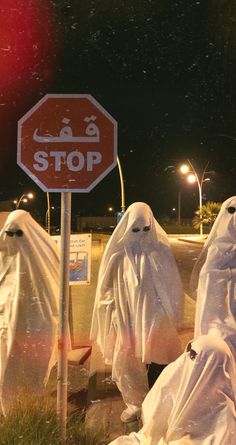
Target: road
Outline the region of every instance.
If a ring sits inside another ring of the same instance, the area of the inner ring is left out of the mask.
[[[176,237],[171,237],[169,239],[179,270],[182,279],[184,290],[188,295],[190,294],[189,283],[192,270],[195,262],[202,248],[202,245],[183,241],[181,241]]]
[[[190,296],[190,292],[189,285],[191,273],[195,262],[202,249],[202,245],[179,240],[178,237],[170,237],[170,242],[182,280],[185,295],[184,304],[184,315],[182,328],[180,337],[183,349],[193,335],[195,315],[195,302]]]

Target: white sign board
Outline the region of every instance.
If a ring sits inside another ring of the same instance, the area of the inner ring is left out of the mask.
[[[70,276],[70,280],[69,284],[71,285],[90,284],[91,274],[91,244],[92,238],[91,234],[71,234],[70,237],[70,255],[69,260]],[[51,236],[58,245],[60,250],[60,236]]]

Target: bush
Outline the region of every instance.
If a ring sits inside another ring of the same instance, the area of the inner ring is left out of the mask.
[[[203,205],[202,204],[202,208],[195,211],[195,215],[196,215],[193,219],[193,224],[194,228],[198,229],[202,222],[202,225],[211,228],[221,208],[222,203],[216,202],[210,202],[210,201]]]

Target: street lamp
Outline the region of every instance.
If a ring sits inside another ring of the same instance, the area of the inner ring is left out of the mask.
[[[189,166],[185,164],[183,164],[182,166],[181,164],[180,171],[181,173],[185,174],[189,172]]]
[[[45,226],[48,233],[50,236],[51,220],[50,216],[50,212],[51,208],[52,210],[56,208],[53,206],[50,207],[48,207],[48,208],[45,215]]]
[[[193,184],[193,183],[197,182],[199,193],[199,200],[200,220],[200,235],[203,235],[202,212],[202,187],[204,182],[209,181],[210,181],[210,178],[206,178],[204,179],[205,174],[207,173],[206,170],[208,166],[209,162],[208,161],[201,175],[199,176],[196,171],[192,163],[188,159],[188,164],[183,164],[180,168],[180,172],[183,174],[188,174],[187,178],[188,182]]]
[[[27,203],[28,201],[28,199],[26,198],[33,199],[34,196],[33,193],[29,192],[31,193],[23,193],[21,197],[20,196],[19,200],[15,200],[13,201],[16,206],[16,209],[18,209],[20,205],[21,202]]]
[[[188,182],[191,183],[195,183],[196,181],[196,176],[193,174],[189,174],[187,178]]]

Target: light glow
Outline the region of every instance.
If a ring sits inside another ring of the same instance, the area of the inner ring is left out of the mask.
[[[187,164],[183,164],[182,166],[181,164],[180,171],[181,173],[185,174],[189,172],[189,166]]]
[[[44,82],[46,83],[52,75],[54,67],[54,55],[56,46],[54,42],[56,34],[55,28],[54,9],[47,0],[31,0],[28,3],[23,0],[1,0],[0,29],[0,63],[1,69],[0,88],[7,96],[19,94],[25,95],[30,88],[38,86]]]
[[[189,183],[195,183],[196,181],[196,176],[193,174],[189,174],[191,175],[188,175],[187,179]]]

